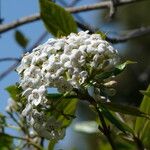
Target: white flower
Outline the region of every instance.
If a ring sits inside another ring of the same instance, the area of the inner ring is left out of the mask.
[[[20,85],[23,90],[23,94],[27,99],[26,106],[22,113],[23,115],[28,117],[31,121],[35,130],[36,130],[38,134],[49,139],[59,139],[63,136],[62,131],[58,130],[57,121],[52,119],[47,120],[45,116],[41,113],[35,111],[39,110],[45,110],[49,105],[47,104],[48,100],[46,99],[47,89],[52,87],[57,88],[60,93],[64,93],[69,92],[75,89],[79,89],[90,82],[92,78],[92,83],[97,83],[98,79],[96,77],[97,73],[102,71],[107,71],[111,68],[115,67],[119,60],[118,53],[107,41],[103,40],[99,34],[94,34],[90,35],[87,31],[82,31],[77,34],[73,33],[65,37],[58,39],[51,38],[45,43],[41,45],[36,48],[30,53],[28,53],[23,57],[20,65],[17,69],[18,74],[21,76],[20,81]]]

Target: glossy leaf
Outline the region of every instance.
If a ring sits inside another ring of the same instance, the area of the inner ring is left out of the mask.
[[[136,116],[145,117],[149,118],[149,116],[143,112],[141,111],[137,108],[132,106],[120,104],[109,102],[104,102],[106,103],[102,103],[100,104],[108,108],[109,110],[122,113],[125,114]]]
[[[129,127],[123,122],[110,112],[107,108],[103,107],[101,107],[100,110],[101,112],[108,121],[110,122],[117,128],[123,132],[126,133],[126,132],[133,133],[132,129]]]
[[[21,31],[17,30],[16,30],[15,34],[15,38],[17,42],[22,48],[26,48],[28,44],[29,41]]]
[[[41,17],[48,31],[53,34],[53,35],[57,37],[66,36],[73,32],[77,32],[77,26],[73,18],[70,13],[65,10],[65,9],[60,6],[59,6],[52,2],[47,0],[40,0]]]
[[[122,71],[123,73],[123,71],[126,67],[127,65],[137,63],[132,61],[131,61],[127,61],[123,63],[118,65],[113,69],[110,71],[105,72],[97,75],[96,78],[102,80],[108,78],[112,76],[115,76],[121,73]]]
[[[145,118],[141,118],[137,117],[135,124],[135,131],[139,137],[142,141],[145,146],[150,149],[150,120],[149,120]],[[145,95],[140,106],[140,110],[150,115],[150,97],[146,95]],[[148,88],[145,92],[145,93],[149,93],[150,91],[150,84]]]

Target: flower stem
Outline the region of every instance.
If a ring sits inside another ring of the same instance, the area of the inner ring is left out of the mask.
[[[138,137],[134,136],[134,140],[137,146],[137,149],[140,150],[144,150],[144,147],[142,142]]]
[[[97,112],[102,125],[102,127],[99,126],[99,130],[105,135],[112,148],[112,150],[116,150],[115,144],[111,136],[111,132],[109,127],[107,126],[103,116],[98,108],[96,107]]]
[[[116,150],[115,144],[111,136],[111,132],[109,126],[108,127],[103,116],[101,113],[101,112],[98,106],[97,107],[97,103],[94,98],[89,95],[87,91],[84,91],[84,94],[82,91],[78,90],[74,91],[76,92],[79,99],[85,100],[89,102],[90,102],[90,104],[94,106],[97,112],[102,125],[102,126],[103,127],[99,126],[99,130],[105,135],[112,148],[112,150]]]

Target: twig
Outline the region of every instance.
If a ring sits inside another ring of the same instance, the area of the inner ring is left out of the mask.
[[[7,70],[0,74],[0,80],[1,80],[5,77],[13,70],[19,65],[20,61],[18,61],[15,63],[7,69]]]
[[[42,42],[40,41],[43,41],[48,34],[47,30],[46,32],[45,30],[42,34],[37,40],[28,50],[28,52],[30,52],[37,46]]]
[[[116,147],[113,140],[111,136],[111,132],[109,127],[107,126],[104,118],[99,109],[96,107],[97,112],[100,120],[102,124],[102,127],[98,126],[101,128],[99,128],[102,133],[107,137],[107,139],[109,142],[112,148],[112,150],[116,150]]]
[[[10,30],[22,25],[36,21],[40,20],[40,14],[38,13],[30,16],[28,16],[24,17],[10,23],[6,24],[0,25],[0,33],[3,33]],[[66,10],[72,13],[77,13],[87,11],[99,9],[103,9],[110,8],[110,7],[112,4],[111,0],[107,1],[101,2],[95,4],[87,5],[78,7],[74,7],[66,8]],[[133,3],[136,2],[140,2],[144,0],[120,0],[119,4],[118,2],[116,6],[120,6]]]
[[[8,58],[0,58],[0,62],[5,61],[20,61],[20,59],[18,58],[6,57]]]
[[[84,91],[84,93],[81,91],[77,89],[74,89],[74,90],[77,94],[78,98],[84,100],[88,101],[91,105],[93,105],[96,110],[98,114],[99,119],[101,122],[102,126],[103,127],[99,126],[99,130],[104,134],[110,144],[112,148],[112,150],[116,150],[116,148],[112,137],[111,136],[111,132],[109,126],[107,126],[104,118],[100,111],[100,109],[98,107],[96,102],[94,98],[89,95],[88,92]]]
[[[141,36],[150,34],[150,26],[146,27],[143,27],[131,30],[132,31],[127,31],[126,33],[116,37],[110,37],[106,36],[106,40],[112,43],[118,43],[125,42],[131,39],[136,38]]]
[[[119,36],[114,37],[110,37],[106,35],[106,40],[114,44],[128,41],[128,40],[136,38],[141,36],[150,34],[150,26],[146,27],[143,27],[139,28],[124,32],[124,34],[120,34]],[[98,31],[98,29],[90,26],[89,25],[85,25],[79,22],[77,22],[78,27],[82,29],[83,30],[89,30],[90,33],[94,33]]]
[[[27,144],[32,145],[38,149],[38,150],[42,150],[43,148],[39,145],[35,144],[37,143],[32,142],[32,139],[28,138],[21,137],[10,135],[7,136],[20,140],[27,141]]]
[[[134,140],[137,146],[138,150],[144,150],[144,146],[142,142],[138,137],[134,136]]]
[[[0,74],[0,80],[1,80],[5,77],[13,70],[20,64],[21,58],[15,58],[18,59],[16,63],[15,63],[7,69],[7,70]],[[39,45],[40,42],[46,37],[48,33],[45,31],[37,40],[28,50],[28,52],[31,52],[33,48],[34,48],[38,45]],[[9,58],[1,58],[5,60],[5,61],[11,59]]]

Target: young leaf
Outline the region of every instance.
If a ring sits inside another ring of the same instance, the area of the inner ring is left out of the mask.
[[[146,96],[150,97],[150,92],[145,91],[141,90],[140,91],[141,93]]]
[[[20,101],[20,98],[22,93],[22,89],[16,85],[10,85],[12,86],[8,86],[6,89],[6,90],[9,94],[12,99],[16,101]]]
[[[55,140],[51,140],[48,145],[48,150],[54,150],[55,144],[57,144],[57,141]]]
[[[149,118],[149,116],[143,112],[141,111],[137,108],[132,106],[119,104],[110,102],[104,102],[106,103],[102,103],[100,104],[106,107],[112,111],[119,112],[125,114],[136,116],[142,117],[146,117]]]
[[[137,134],[142,141],[145,146],[150,149],[150,141],[149,143],[150,139],[150,120],[148,120],[145,118],[138,118],[138,116],[135,123],[135,127],[134,129]],[[150,115],[150,97],[145,94],[145,95],[140,106],[140,110]],[[145,92],[146,93],[150,93],[150,84],[148,88]]]
[[[123,132],[126,133],[126,132],[133,133],[132,129],[129,127],[115,116],[106,108],[105,107],[101,107],[100,110],[102,114],[103,114],[106,119],[114,125],[116,126],[114,127],[116,127]]]
[[[77,31],[77,26],[73,18],[70,13],[65,10],[65,9],[60,6],[59,6],[52,2],[47,0],[40,0],[41,17],[48,31],[54,35],[54,36],[58,37],[62,36],[66,36],[73,32],[76,33]]]
[[[15,38],[17,42],[22,48],[26,48],[28,44],[29,41],[21,31],[17,30],[15,32]]]

